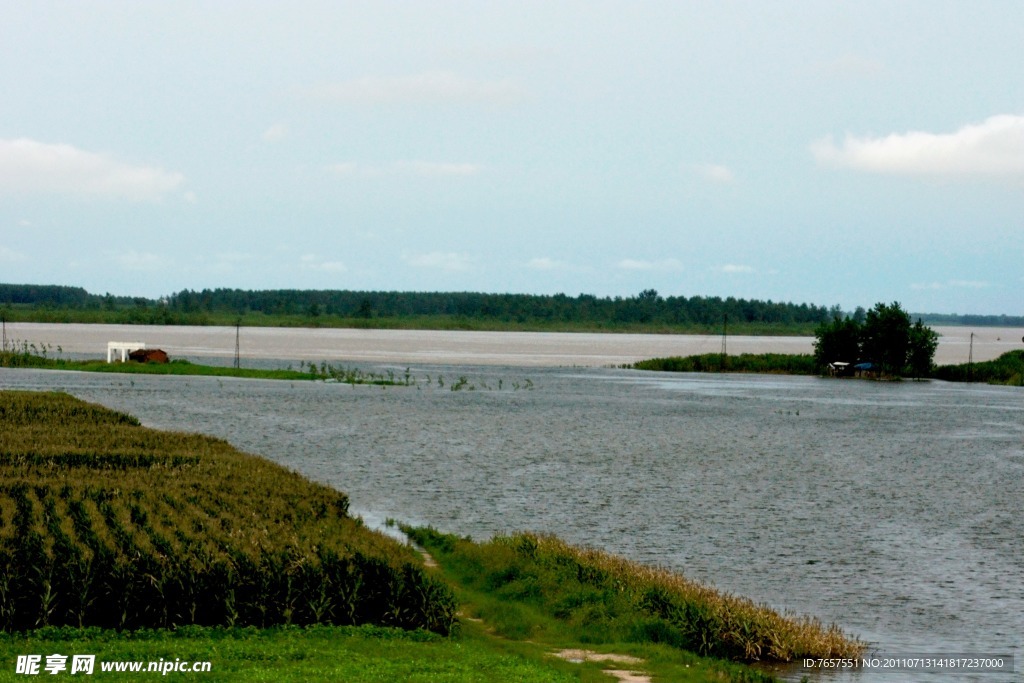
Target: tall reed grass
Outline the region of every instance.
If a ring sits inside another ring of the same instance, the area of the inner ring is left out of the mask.
[[[444,564],[449,564],[477,588],[511,600],[520,600],[544,609],[578,630],[581,638],[617,637],[646,642],[665,642],[699,654],[739,661],[791,661],[805,657],[852,657],[863,651],[865,644],[843,633],[837,625],[826,626],[814,618],[782,613],[745,598],[725,593],[662,568],[653,567],[597,550],[573,546],[553,536],[528,533],[499,536],[483,544],[425,529],[405,529],[412,539],[428,548]]]

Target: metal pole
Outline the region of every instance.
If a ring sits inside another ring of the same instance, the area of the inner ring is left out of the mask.
[[[725,368],[727,353],[727,314],[723,314],[723,332],[721,350],[721,369],[724,370]]]
[[[973,345],[974,333],[972,332],[970,336],[969,353],[969,358],[968,362],[969,370],[968,372],[969,376],[968,381],[973,381]]]
[[[240,319],[236,321],[236,339],[234,361],[234,368],[239,370],[240,366]]]

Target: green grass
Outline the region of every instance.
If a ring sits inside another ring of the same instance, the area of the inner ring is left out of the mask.
[[[176,631],[161,630],[123,633],[93,629],[44,629],[23,634],[0,634],[0,681],[27,680],[14,672],[18,655],[46,654],[97,654],[95,672],[88,680],[131,680],[129,673],[100,672],[100,661],[210,661],[210,673],[170,673],[167,678],[178,681],[273,682],[344,681],[348,683],[395,681],[414,683],[490,683],[494,682],[555,683],[581,680],[568,664],[503,648],[487,637],[468,636],[449,639],[421,631],[411,632],[377,627],[281,627],[266,629],[183,628]],[[65,671],[58,679],[73,678]],[[161,678],[156,673],[139,676]]]
[[[711,353],[693,356],[657,358],[637,362],[628,367],[645,370],[679,372],[719,372],[812,375],[818,372],[811,354],[785,354],[775,353],[724,355]]]
[[[439,533],[429,528],[404,528],[411,538],[426,547],[461,588],[477,595],[479,614],[501,635],[516,639],[556,637],[591,643],[625,642],[640,643],[663,643],[679,649],[730,660],[790,662],[805,657],[856,657],[865,645],[834,626],[825,626],[813,618],[785,615],[741,597],[726,594],[668,571],[643,565],[599,551],[575,547],[556,538],[525,533],[497,537],[483,544]]]
[[[1015,386],[1024,386],[1024,350],[1015,350],[1004,353],[996,359],[968,364],[962,364],[941,366],[935,369],[933,376],[937,378],[949,381],[968,381]]]
[[[731,355],[707,354],[679,357],[656,358],[640,361],[626,367],[643,370],[677,372],[721,372],[808,375],[821,374],[822,370],[815,365],[813,354],[784,354],[768,353]],[[928,377],[954,382],[980,382],[1013,386],[1024,386],[1024,351],[1014,350],[1003,354],[997,359],[969,364],[945,365],[935,367]]]
[[[343,366],[335,366],[328,363],[302,365],[305,370],[240,368],[199,364],[182,359],[175,359],[168,363],[106,362],[102,360],[72,360],[61,358],[53,358],[34,348],[26,347],[17,351],[0,352],[0,367],[44,369],[104,373],[190,376],[230,377],[253,379],[292,380],[308,381],[313,380],[329,380],[351,384],[395,385],[409,384],[410,376],[398,377],[392,372],[380,374]]]
[[[273,682],[342,681],[349,683],[396,681],[415,683],[607,683],[614,680],[603,673],[605,667],[628,668],[649,673],[653,681],[667,683],[767,683],[772,678],[740,665],[703,658],[665,645],[629,643],[590,644],[552,636],[516,641],[495,633],[488,624],[468,621],[458,633],[445,638],[425,631],[405,631],[393,628],[332,626],[252,628],[193,627],[122,632],[102,629],[46,628],[20,633],[0,633],[0,681],[27,680],[14,672],[18,655],[67,655],[96,654],[95,672],[90,680],[128,680],[129,673],[101,672],[101,662],[154,662],[163,661],[211,662],[210,673],[170,673],[175,681]],[[571,663],[553,655],[563,648],[581,648],[639,658],[643,663],[612,664],[596,662]],[[475,603],[465,603],[466,610],[478,611]],[[547,616],[532,614],[542,625]],[[466,593],[468,601],[476,599],[472,593]]]

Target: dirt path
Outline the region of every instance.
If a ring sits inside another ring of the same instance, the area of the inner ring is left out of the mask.
[[[585,662],[590,661],[614,663],[618,665],[642,665],[645,661],[633,656],[617,654],[599,653],[593,651],[578,649],[566,649],[553,653],[558,657],[573,662]],[[652,679],[648,674],[630,669],[605,668],[604,672],[616,678],[623,683],[651,683]]]

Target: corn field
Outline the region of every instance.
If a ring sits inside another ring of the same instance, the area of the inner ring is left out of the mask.
[[[375,624],[449,632],[455,620],[456,601],[448,588],[425,573],[415,553],[391,539],[370,530],[348,515],[348,497],[266,460],[237,451],[224,441],[195,434],[163,432],[142,427],[135,418],[61,394],[3,391],[0,395],[0,630],[24,630],[50,625],[94,626],[122,629],[169,627],[178,625]]]

